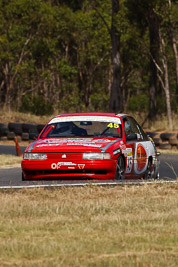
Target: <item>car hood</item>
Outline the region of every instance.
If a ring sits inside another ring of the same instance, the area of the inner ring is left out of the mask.
[[[115,143],[116,138],[109,138],[111,137],[105,138],[99,138],[93,137],[95,138],[55,138],[41,139],[37,140],[29,145],[26,150],[26,152],[79,152],[94,151],[98,152],[102,150],[101,149],[109,147],[114,141]]]

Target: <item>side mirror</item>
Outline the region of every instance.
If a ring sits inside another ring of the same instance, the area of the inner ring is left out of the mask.
[[[131,133],[126,136],[126,141],[137,140],[137,134],[135,133]]]

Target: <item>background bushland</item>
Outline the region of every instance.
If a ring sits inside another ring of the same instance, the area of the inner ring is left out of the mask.
[[[26,112],[31,112],[37,115],[50,114],[54,112],[85,111],[102,111],[127,112],[132,111],[145,112],[149,119],[153,119],[155,115],[164,113],[168,115],[169,126],[171,127],[171,112],[178,112],[178,72],[177,31],[178,11],[177,0],[136,0],[105,0],[91,1],[85,0],[81,1],[47,0],[0,0],[0,105],[3,110],[8,111],[12,110]]]

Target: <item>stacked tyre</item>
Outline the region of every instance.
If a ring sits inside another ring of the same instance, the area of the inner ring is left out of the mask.
[[[163,142],[162,146],[159,148],[166,149],[176,149],[178,148],[178,144],[177,133],[173,133],[174,132],[170,133],[163,133],[160,135]]]
[[[8,130],[7,126],[3,123],[0,123],[0,140],[2,140],[7,137]]]
[[[11,122],[6,125],[4,123],[0,123],[0,139],[3,140],[7,139],[10,140],[14,140],[15,136],[18,138],[18,141],[27,141],[36,139],[40,132],[41,132],[45,125],[43,124],[36,124],[18,123],[13,123]]]
[[[178,134],[174,132],[166,133],[160,133],[162,134],[154,132],[153,134],[153,132],[149,132],[149,134],[147,133],[154,141],[155,144],[157,148],[162,149],[171,149],[173,150],[178,149]]]
[[[22,140],[26,141],[27,140],[35,140],[38,136],[40,132],[41,132],[45,125],[43,124],[31,124],[23,123],[22,126]]]
[[[21,141],[22,131],[22,124],[20,123],[9,123],[8,126],[8,130],[9,130],[7,135],[7,139],[10,140],[14,140],[15,136],[17,137],[18,141]]]

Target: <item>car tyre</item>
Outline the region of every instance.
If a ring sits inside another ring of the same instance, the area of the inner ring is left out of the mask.
[[[15,136],[14,132],[8,132],[7,135],[7,139],[10,140],[14,140]]]
[[[29,133],[22,133],[22,140],[24,141],[28,141],[29,139]]]
[[[154,179],[159,179],[160,178],[160,174],[158,170],[154,175]]]
[[[161,144],[160,144],[159,148],[162,149],[171,149],[171,145],[168,143],[163,143]]]
[[[169,141],[169,138],[176,137],[176,134],[174,133],[162,133],[160,136],[163,142],[164,141]]]
[[[148,179],[152,178],[151,167],[152,169],[152,161],[149,157],[147,168],[145,173],[143,177],[144,179]]]
[[[173,145],[177,145],[178,143],[178,142],[177,138],[170,138],[169,140],[169,144]]]
[[[26,178],[25,180],[24,175],[22,171],[22,181],[26,181]]]
[[[120,155],[117,160],[116,168],[115,179],[116,180],[124,180],[125,178],[125,164],[123,156]]]

